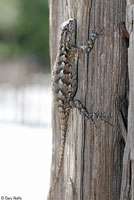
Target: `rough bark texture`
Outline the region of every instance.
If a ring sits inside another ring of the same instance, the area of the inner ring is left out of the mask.
[[[128,120],[128,132],[127,136],[126,145],[124,152],[123,165],[122,184],[121,191],[121,200],[133,200],[134,198],[134,121],[133,123],[134,117],[134,30],[133,26],[134,18],[133,12],[134,14],[134,0],[127,0],[126,9],[126,23],[127,29],[130,35],[129,41],[128,56],[128,61],[129,81],[129,101]]]
[[[68,125],[68,130],[66,139],[64,159],[63,165],[58,182],[55,189],[52,193],[49,199],[52,200],[119,200],[120,198],[123,157],[126,135],[125,128],[126,119],[125,115],[127,108],[127,64],[127,47],[125,39],[120,28],[120,23],[125,21],[125,11],[126,7],[125,0],[74,0],[49,0],[50,10],[50,45],[51,65],[53,69],[58,47],[60,25],[69,18],[75,18],[77,21],[77,45],[85,45],[89,38],[95,22],[96,31],[104,27],[104,34],[98,38],[90,54],[86,55],[81,54],[79,57],[78,68],[78,90],[75,98],[81,101],[86,107],[89,112],[98,111],[105,112],[107,116],[110,116],[108,120],[115,126],[112,126],[99,120],[96,121],[97,129],[91,121],[86,121],[75,108],[70,114]],[[53,149],[51,175],[51,184],[54,182],[58,166],[60,143],[60,130],[58,114],[53,100]],[[94,18],[94,12],[95,14],[95,21]]]
[[[127,19],[126,17],[127,28],[130,34],[130,39],[128,53],[128,58],[129,76],[129,84],[130,88],[129,93],[129,104],[128,121],[128,135],[129,141],[128,141],[130,145],[130,157],[131,163],[130,161],[131,167],[130,179],[131,189],[131,200],[133,200],[134,198],[134,121],[133,123],[134,117],[134,30],[133,26],[134,18],[133,12],[134,14],[134,1],[132,0],[127,0]]]

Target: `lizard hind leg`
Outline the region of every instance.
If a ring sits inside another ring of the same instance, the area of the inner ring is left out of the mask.
[[[91,119],[93,123],[94,124],[95,124],[94,117],[94,113],[89,113],[87,110],[79,100],[71,100],[70,103],[70,108],[77,108],[79,110],[80,114],[82,114],[87,120]]]
[[[80,115],[81,113],[88,121],[89,119],[93,121],[92,122],[95,126],[97,128],[95,121],[97,119],[101,119],[99,120],[106,122],[104,123],[109,123],[106,121],[106,117],[105,113],[99,112],[98,111],[96,112],[89,113],[87,110],[79,100],[71,100],[70,103],[70,108],[76,108],[80,111]]]

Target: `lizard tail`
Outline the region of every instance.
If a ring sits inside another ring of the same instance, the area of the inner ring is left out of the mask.
[[[67,127],[67,120],[68,116],[67,118],[64,114],[65,118],[60,119],[61,129],[61,145],[60,149],[59,158],[58,168],[55,180],[51,187],[50,188],[49,194],[50,193],[55,189],[56,184],[58,181],[60,173],[62,166],[64,156],[65,144],[66,137]]]

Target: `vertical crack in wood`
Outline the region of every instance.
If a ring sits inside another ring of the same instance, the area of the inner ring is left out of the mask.
[[[85,169],[84,171],[85,165],[85,158],[84,160],[85,156],[85,151],[86,141],[85,143],[86,139],[86,130],[85,129],[86,125],[86,121],[84,119],[84,136],[83,149],[83,166],[82,170],[83,168],[82,175],[82,200],[84,200],[84,173]]]
[[[84,171],[85,167],[85,159],[86,143],[86,137],[87,129],[86,122],[84,119],[84,142],[83,146],[84,144],[83,151],[83,165],[82,180],[82,200],[86,199],[85,198],[84,193],[85,195],[84,186],[84,173],[85,169]],[[90,3],[89,15],[88,26],[88,41],[90,38],[90,34],[91,22],[90,24],[91,20],[91,13],[93,13],[92,17],[93,16],[95,11],[92,11],[93,7],[93,1],[94,1],[96,0],[91,0]],[[88,63],[89,59],[89,55],[88,53],[86,59],[87,63],[86,61],[87,76],[87,83],[86,87],[87,85],[87,89],[88,91],[89,78],[88,80],[89,69],[88,71],[89,67],[89,61]],[[86,103],[87,101],[87,92],[85,95],[85,105],[88,103]]]

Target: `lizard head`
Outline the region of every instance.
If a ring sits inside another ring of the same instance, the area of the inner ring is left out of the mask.
[[[65,42],[63,41],[65,41],[71,44],[74,43],[76,35],[76,20],[72,18],[70,18],[70,19],[64,22],[61,26],[61,41]]]
[[[72,18],[70,18],[70,19],[64,22],[61,26],[61,32],[71,32],[69,33],[74,32],[75,32],[76,24],[76,20]]]

